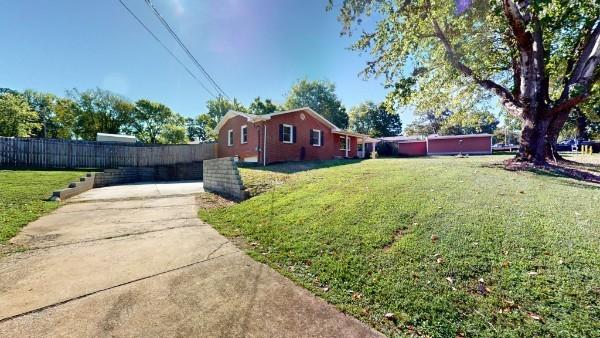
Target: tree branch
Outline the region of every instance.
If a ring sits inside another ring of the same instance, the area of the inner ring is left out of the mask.
[[[600,63],[600,19],[595,22],[595,27],[583,45],[582,51],[576,63],[574,64],[570,79],[565,84],[565,86],[561,95],[559,106],[566,101],[574,100],[572,99],[568,100],[570,90],[572,86],[577,84],[582,86],[584,93],[583,95],[588,95],[592,85],[598,80],[597,69]]]
[[[480,79],[473,71],[473,70],[460,61],[450,42],[435,19],[432,19],[433,28],[437,37],[442,43],[445,49],[447,57],[452,65],[464,75],[470,78],[482,87],[494,93],[500,98],[502,103],[512,115],[520,117],[520,105],[514,98],[509,90],[491,80],[485,79]]]
[[[516,39],[519,48],[523,50],[531,50],[531,34],[527,31],[526,26],[530,19],[528,15],[524,16],[522,15],[519,7],[514,1],[510,0],[503,0],[503,6],[505,15],[508,20],[509,27],[511,28],[512,32]],[[521,8],[525,8],[529,5],[527,1],[518,1],[523,3]]]

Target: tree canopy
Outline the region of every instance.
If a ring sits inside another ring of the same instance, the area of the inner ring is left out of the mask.
[[[253,101],[248,108],[248,112],[253,114],[260,115],[268,114],[273,113],[277,111],[282,110],[279,106],[273,103],[271,99],[266,99],[263,101],[260,97],[256,97]]]
[[[349,128],[354,131],[376,137],[395,136],[400,134],[402,130],[402,125],[401,120],[398,114],[394,112],[389,112],[383,104],[377,105],[371,101],[367,101],[349,109]]]
[[[305,107],[309,107],[316,111],[335,125],[340,128],[348,128],[348,116],[344,107],[335,92],[335,85],[328,81],[311,81],[303,79],[293,85],[288,94],[284,106],[287,109],[293,109]]]
[[[415,0],[408,1],[374,0],[343,0],[340,6],[339,18],[343,25],[343,34],[353,34],[364,16],[372,15],[377,21],[374,28],[363,32],[353,46],[354,50],[367,51],[372,58],[362,73],[367,76],[382,76],[391,90],[389,100],[404,99],[409,91],[418,108],[429,99],[432,103],[450,101],[459,105],[484,99],[492,95],[497,98],[506,111],[524,122],[521,140],[520,159],[526,161],[544,162],[572,108],[583,102],[591,95],[593,86],[598,80],[600,57],[600,6],[596,0],[569,1],[561,0],[527,1],[498,0],[450,1]],[[330,9],[334,7],[330,0]]]
[[[0,92],[0,136],[19,137],[26,137],[34,135],[41,127],[37,113],[31,109],[25,98],[18,94],[9,91]]]

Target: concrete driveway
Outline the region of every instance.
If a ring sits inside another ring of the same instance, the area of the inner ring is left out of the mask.
[[[0,336],[189,336],[222,337],[367,337],[379,334],[307,292],[265,265],[255,262],[197,217],[199,200],[193,195],[202,191],[202,184],[197,182],[140,184],[93,189],[70,200],[55,212],[29,224],[12,242],[27,247],[25,251],[8,255],[0,260]]]

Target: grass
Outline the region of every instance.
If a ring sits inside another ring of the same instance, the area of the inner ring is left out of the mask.
[[[450,157],[410,159],[385,159],[356,162],[331,162],[324,169],[316,162],[309,171],[285,170],[285,166],[242,170],[244,180],[268,184],[270,168],[282,183],[245,202],[227,207],[201,211],[201,217],[227,236],[246,243],[247,252],[256,259],[270,265],[299,284],[384,333],[391,336],[480,337],[498,336],[509,337],[551,336],[564,337],[599,336],[600,327],[600,188],[565,178],[526,172],[507,172],[498,164],[508,156],[488,156],[458,159]]]
[[[58,207],[59,203],[47,200],[54,190],[65,188],[69,182],[73,181],[84,174],[83,172],[71,171],[14,170],[0,170],[0,244],[5,242],[9,239],[16,235],[21,228],[30,222]]]

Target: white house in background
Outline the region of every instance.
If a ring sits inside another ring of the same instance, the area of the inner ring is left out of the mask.
[[[138,139],[134,136],[128,135],[115,134],[101,133],[97,133],[96,140],[98,142],[110,142],[131,143],[136,143]]]

